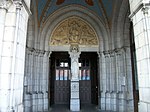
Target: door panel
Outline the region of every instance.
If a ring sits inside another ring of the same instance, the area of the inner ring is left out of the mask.
[[[69,104],[70,98],[70,61],[69,56],[67,52],[53,52],[51,58],[53,62],[54,63],[50,63],[54,66],[52,70],[53,80],[52,78],[53,82],[52,80],[54,87],[50,89],[55,90],[51,92],[54,92],[50,94],[55,94],[51,97],[55,97],[54,98],[53,104]]]
[[[91,83],[90,76],[91,78],[90,73],[90,60],[82,54],[79,60],[80,69],[79,67],[80,72],[79,79],[80,79],[79,84],[79,91],[81,104],[86,104],[84,103],[89,104],[91,103]]]
[[[94,104],[98,104],[98,87],[97,72],[97,54],[95,53],[81,53],[79,62],[80,66],[80,98],[81,104],[92,104],[90,103]]]

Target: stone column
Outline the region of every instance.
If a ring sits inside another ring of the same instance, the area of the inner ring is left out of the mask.
[[[44,102],[44,105],[43,103],[44,107],[44,111],[48,111],[48,103],[49,105],[48,100],[49,100],[48,95],[49,81],[49,68],[50,70],[49,65],[49,59],[52,52],[46,51],[45,50],[43,61],[43,83],[42,90],[44,94],[44,100],[43,98]]]
[[[70,54],[71,62],[71,90],[70,105],[70,110],[73,111],[80,111],[80,105],[79,90],[79,63],[78,65],[79,61],[79,57],[80,53],[78,49],[78,46],[71,46],[71,49],[69,53]]]
[[[6,15],[5,26],[3,35],[2,48],[1,61],[0,65],[1,63],[0,70],[1,68],[0,77],[1,75],[0,81],[2,87],[4,87],[0,89],[1,93],[0,94],[0,100],[1,98],[2,106],[0,103],[0,111],[3,112],[15,111],[16,112],[22,112],[23,110],[23,104],[22,100],[23,96],[23,86],[24,72],[25,52],[26,37],[27,27],[28,16],[29,16],[27,12],[27,7],[24,6],[27,4],[23,4],[22,1],[17,0],[13,0],[13,4],[11,6],[7,11]],[[6,0],[2,0],[0,1],[4,1]],[[0,17],[1,19],[1,14]]]
[[[100,99],[101,105],[100,110],[106,110],[106,99],[105,101],[106,95],[105,96],[106,90],[106,62],[105,64],[106,60],[105,62],[105,57],[104,53],[100,53],[100,66],[101,64],[100,69],[100,90],[101,94],[100,95]]]
[[[106,105],[106,110],[110,110],[111,109],[110,105],[111,107],[110,102],[110,96],[111,98],[110,94],[111,96],[110,91],[110,56],[109,51],[105,51],[104,53],[105,57],[105,64],[106,70],[105,68],[106,72],[106,88],[105,99],[106,103],[105,101]]]
[[[99,79],[98,83],[99,81],[98,85],[99,89],[98,87],[98,93],[99,91],[98,96],[98,108],[100,111],[101,105],[101,100],[100,96],[103,89],[101,88],[103,88],[102,85],[102,80],[101,82],[102,76],[102,72],[101,71],[102,67],[101,62],[102,64],[101,55],[103,55],[99,52],[97,52],[98,56],[98,81]]]
[[[150,0],[129,0],[130,2],[130,8],[131,12],[130,17],[133,23],[134,33],[135,44],[136,50],[136,56],[137,70],[139,85],[139,112],[149,112],[150,110]]]
[[[7,11],[11,4],[12,3],[8,0],[9,1],[3,0],[0,1],[0,2],[0,111],[5,111],[7,107],[7,98],[5,94],[6,94],[9,89],[9,82],[7,81],[8,77],[7,76],[3,77],[5,76],[2,74],[4,72],[2,71],[1,70],[3,70],[2,65],[3,67],[2,63],[2,59],[3,47],[4,34],[5,28],[5,24]],[[5,79],[7,80],[4,80]]]
[[[2,1],[0,1],[0,62],[1,64],[1,59],[2,47],[2,43],[4,35],[4,30],[6,17],[6,13],[11,4],[11,1],[7,0],[9,1],[4,0]],[[1,65],[0,64],[0,66],[1,66]]]

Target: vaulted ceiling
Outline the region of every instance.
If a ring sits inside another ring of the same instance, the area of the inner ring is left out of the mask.
[[[88,8],[91,12],[96,14],[98,16],[102,18],[104,18],[108,20],[109,22],[112,18],[112,15],[114,7],[114,1],[116,0],[32,0],[34,1],[34,5],[36,5],[37,9],[37,14],[39,23],[44,22],[48,17],[50,15],[56,11],[57,10],[65,6],[74,5],[85,8],[86,9]],[[123,0],[118,0],[121,1]]]

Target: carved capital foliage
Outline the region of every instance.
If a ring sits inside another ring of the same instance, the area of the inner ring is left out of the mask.
[[[36,49],[28,47],[25,48],[27,49],[26,52],[30,55],[34,55],[42,57],[43,56],[46,54],[46,55],[50,53],[47,51]]]
[[[22,10],[20,9],[23,7],[22,0],[14,0],[14,4],[16,5],[16,9]]]
[[[127,52],[126,51],[126,50],[131,48],[127,47],[123,47],[121,48],[117,48],[112,50],[104,51],[100,53],[98,53],[100,57],[104,56],[106,58],[118,56],[122,55]]]
[[[104,53],[102,52],[97,52],[99,58],[104,58]]]
[[[70,52],[69,53],[71,58],[75,57],[73,58],[79,58],[79,57],[81,53],[79,50],[79,46],[76,44],[74,44],[70,46]]]
[[[147,6],[143,7],[142,10],[144,15],[148,15],[148,13],[149,7]]]
[[[98,40],[96,34],[94,30],[91,26],[81,19],[76,17],[71,17],[67,19],[60,23],[55,29],[52,34],[50,38],[50,45],[54,46],[61,45],[80,44],[78,45],[98,45]]]
[[[0,0],[0,9],[6,9],[6,10],[11,6],[12,2],[11,0]]]
[[[45,51],[44,56],[46,57],[50,57],[50,56],[52,52],[50,51]]]

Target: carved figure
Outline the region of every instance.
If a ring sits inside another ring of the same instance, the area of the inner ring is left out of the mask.
[[[79,73],[79,67],[78,60],[79,56],[78,47],[76,46],[71,46],[71,54],[70,52],[71,60],[71,69],[72,79],[78,79]]]
[[[77,23],[75,22],[77,21],[73,21],[70,26],[69,33],[69,37],[71,42],[76,43],[77,43],[79,38],[79,34],[78,27],[79,27]]]
[[[59,25],[55,30],[52,35],[50,44],[53,45],[67,45],[71,44],[88,45],[98,45],[98,41],[96,35],[96,33],[94,31],[89,25],[79,18],[73,17],[67,19]]]

